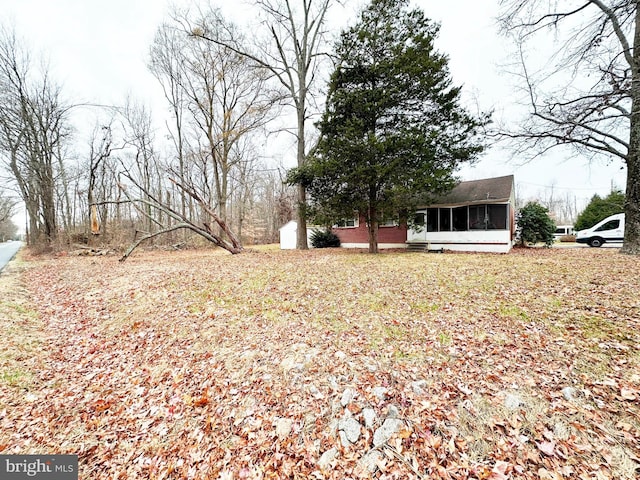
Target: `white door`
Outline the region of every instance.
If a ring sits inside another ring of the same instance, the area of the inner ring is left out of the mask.
[[[426,242],[426,236],[427,232],[426,219],[427,212],[423,210],[424,211],[417,211],[415,215],[414,222],[414,226],[408,229],[407,236],[407,240],[410,242]]]

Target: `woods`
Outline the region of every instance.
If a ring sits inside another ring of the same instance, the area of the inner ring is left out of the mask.
[[[294,191],[283,184],[284,167],[265,163],[259,148],[267,134],[264,127],[278,113],[280,93],[269,81],[265,69],[249,67],[247,59],[227,48],[193,37],[182,29],[187,13],[175,9],[166,23],[160,26],[149,52],[149,68],[163,87],[171,114],[165,134],[158,132],[151,108],[130,97],[118,106],[89,106],[67,102],[42,62],[34,58],[16,31],[4,27],[0,41],[0,148],[3,166],[10,175],[8,185],[25,204],[29,220],[26,240],[29,245],[55,250],[76,242],[120,248],[147,240],[170,244],[183,243],[188,238],[177,232],[184,228],[234,253],[241,251],[241,242],[264,243],[276,241],[279,226],[292,218]],[[89,109],[94,123],[85,144],[71,123],[72,112]],[[213,31],[235,28],[213,9],[191,19]],[[169,138],[168,145],[160,137]]]
[[[50,76],[46,66],[40,66],[30,57],[30,53],[14,31],[0,24],[0,146],[2,166],[11,173],[29,216],[29,223],[33,243],[49,243],[55,241],[58,235],[59,224],[69,220],[59,203],[68,200],[68,191],[63,188],[67,178],[67,167],[64,161],[70,138],[69,114],[71,107],[62,97],[61,89]]]

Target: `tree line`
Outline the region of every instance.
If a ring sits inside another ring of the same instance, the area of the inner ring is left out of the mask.
[[[0,27],[0,161],[5,172],[1,204],[7,217],[14,211],[15,201],[9,202],[12,193],[23,201],[27,216],[27,243],[47,247],[77,242],[118,246],[151,238],[178,245],[188,238],[179,230],[189,230],[224,248],[240,252],[243,243],[263,243],[276,241],[279,227],[293,217],[295,206],[295,190],[284,183],[285,168],[265,161],[261,147],[267,133],[265,126],[280,113],[286,101],[281,90],[271,79],[268,69],[257,67],[247,58],[232,49],[198,37],[191,29],[195,24],[202,32],[226,32],[228,40],[242,44],[246,41],[236,27],[214,9],[173,10],[166,22],[159,26],[149,52],[148,67],[163,88],[171,116],[165,132],[156,131],[151,110],[134,99],[126,99],[123,105],[103,107],[75,104],[68,100],[44,63],[35,58],[17,32],[8,26]],[[84,146],[73,128],[72,115],[92,110],[96,122]]]
[[[29,244],[48,245],[80,239],[116,244],[157,240],[162,235],[175,245],[185,241],[188,230],[234,253],[242,250],[243,241],[275,241],[278,226],[294,216],[299,222],[297,248],[307,248],[305,222],[312,214],[327,221],[355,212],[365,217],[370,228],[370,251],[377,251],[376,229],[381,216],[408,215],[412,207],[455,185],[457,167],[478,157],[491,137],[513,141],[514,155],[541,155],[554,148],[570,146],[585,158],[619,158],[627,168],[625,253],[640,253],[640,174],[638,168],[639,125],[637,120],[640,70],[640,37],[635,30],[639,15],[637,2],[629,0],[575,0],[559,4],[530,0],[502,0],[502,27],[517,48],[519,73],[531,110],[529,117],[506,126],[489,125],[489,114],[472,115],[461,106],[460,91],[448,72],[448,58],[433,47],[439,27],[407,0],[370,0],[352,26],[343,32],[332,50],[327,43],[327,13],[339,0],[255,0],[263,30],[248,35],[213,8],[174,9],[159,29],[149,51],[148,67],[161,83],[171,115],[164,132],[159,135],[152,125],[152,112],[131,98],[122,105],[103,109],[84,148],[79,150],[70,119],[81,106],[68,101],[46,67],[36,61],[14,31],[4,26],[0,32],[0,158],[10,184],[24,204],[28,215]],[[297,166],[291,173],[263,162],[260,150],[274,123],[288,109],[296,115],[293,124],[281,126],[294,138]],[[550,30],[557,32],[559,62],[534,71],[526,46],[540,34]],[[584,80],[574,85],[548,82],[568,65]],[[323,65],[330,71],[326,98],[321,94]],[[168,137],[171,145],[163,150],[157,137]],[[316,129],[311,128],[316,113],[321,113]]]

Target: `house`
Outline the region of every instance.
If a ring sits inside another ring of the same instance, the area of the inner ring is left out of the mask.
[[[461,182],[446,195],[436,200],[433,204],[419,208],[415,213],[414,224],[410,227],[404,222],[381,219],[378,234],[378,248],[415,248],[429,250],[441,250],[506,253],[510,251],[515,237],[515,192],[513,175],[508,176]],[[366,221],[361,217],[341,221],[332,229],[340,239],[342,246],[348,248],[368,248],[368,235]]]

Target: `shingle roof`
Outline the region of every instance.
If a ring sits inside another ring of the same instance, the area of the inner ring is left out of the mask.
[[[461,182],[456,186],[447,194],[437,199],[432,205],[435,206],[454,205],[476,203],[495,203],[508,202],[511,197],[514,186],[514,175]]]

